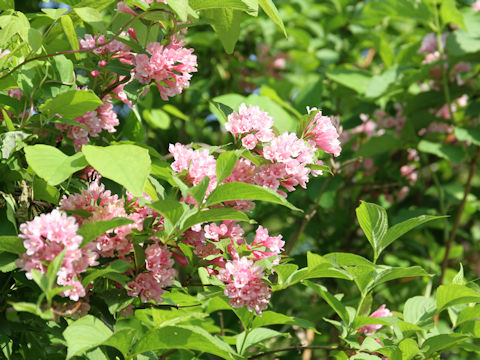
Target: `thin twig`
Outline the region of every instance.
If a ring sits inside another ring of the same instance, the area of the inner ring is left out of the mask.
[[[476,151],[474,158],[471,163],[468,177],[463,197],[458,210],[453,227],[450,234],[446,247],[441,270],[441,274],[439,280],[439,286],[443,282],[448,263],[450,252],[455,239],[456,233],[459,227],[461,219],[467,199],[468,195],[470,194],[472,181],[480,155],[480,146],[477,146]]]

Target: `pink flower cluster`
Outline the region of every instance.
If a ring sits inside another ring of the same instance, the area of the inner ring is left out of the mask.
[[[241,257],[227,262],[224,268],[220,269],[218,278],[227,284],[224,294],[230,298],[230,305],[235,308],[246,306],[251,311],[255,311],[257,315],[261,315],[262,311],[266,309],[271,296],[271,288],[261,279],[264,275],[261,267],[253,264],[255,263],[245,257]]]
[[[72,300],[78,301],[79,297],[85,296],[85,290],[79,279],[79,274],[85,271],[88,266],[97,265],[96,261],[97,255],[93,252],[86,248],[80,249],[83,238],[77,234],[78,225],[74,217],[70,217],[58,210],[53,210],[51,213],[38,216],[32,220],[21,225],[19,237],[24,239],[24,245],[26,249],[26,253],[21,255],[17,263],[17,265],[27,271],[26,278],[32,279],[31,270],[34,269],[39,271],[44,274],[47,269],[47,264],[51,262],[65,249],[65,252],[60,269],[57,273],[57,284],[61,286],[68,286],[72,288],[63,291],[63,296],[68,297]]]
[[[174,161],[171,165],[172,169],[176,172],[188,171],[187,175],[184,181],[191,184],[196,185],[200,183],[206,175],[209,179],[209,184],[206,193],[207,197],[217,184],[216,173],[216,160],[206,149],[200,150],[192,150],[179,143],[174,144],[169,144],[169,152],[174,156]],[[196,204],[196,201],[190,197],[185,200],[189,203]]]
[[[374,318],[381,317],[388,317],[393,316],[393,315],[389,309],[387,309],[385,304],[383,304],[375,311],[369,316]],[[360,332],[362,332],[367,335],[367,336],[372,335],[381,328],[384,326],[380,324],[373,324],[371,325],[367,325],[360,328],[359,329]]]
[[[285,243],[282,239],[282,234],[274,237],[269,236],[268,229],[266,229],[261,226],[259,226],[256,231],[256,235],[253,242],[246,247],[252,250],[253,259],[256,261],[269,257],[278,255],[284,250],[283,247]],[[278,258],[274,261],[274,265],[278,265],[280,259]]]
[[[332,118],[322,115],[322,111],[318,111],[315,115],[313,120],[307,127],[303,136],[309,143],[313,147],[321,149],[328,153],[332,154],[336,157],[340,155],[341,149],[339,138],[339,134],[335,125],[338,125],[339,120],[336,117]]]
[[[163,288],[169,286],[173,283],[175,276],[175,271],[172,267],[174,263],[171,252],[164,246],[155,243],[147,247],[145,251],[147,272],[143,272],[136,277],[135,281],[131,281],[127,285],[129,289],[128,294],[133,297],[141,296],[142,301],[147,302],[152,300],[158,303],[164,302],[162,296],[164,292]]]
[[[239,107],[239,112],[232,112],[228,117],[228,121],[225,125],[225,129],[234,135],[235,137],[242,136],[242,145],[246,148],[250,150],[254,149],[258,142],[267,142],[273,140],[274,134],[272,130],[273,124],[273,118],[263,111],[257,106],[253,106],[251,105],[247,108],[246,104],[242,103]]]
[[[96,109],[97,110],[87,112],[83,115],[76,117],[74,120],[82,126],[66,124],[55,124],[55,127],[60,130],[67,132],[67,137],[72,140],[76,151],[80,151],[82,146],[88,144],[89,141],[89,137],[98,137],[102,130],[105,130],[111,133],[116,132],[115,126],[119,125],[119,121],[117,115],[113,109],[113,105],[109,97],[105,97],[103,100],[103,104]]]
[[[111,58],[119,58],[121,62],[122,60],[129,64],[131,64],[132,55],[130,52],[130,47],[120,41],[114,40],[108,43],[104,35],[96,35],[86,34],[84,39],[79,39],[80,49],[92,49],[92,52],[98,55],[107,55]]]
[[[193,49],[188,49],[184,47],[184,42],[176,39],[172,39],[173,41],[165,47],[158,42],[152,42],[147,45],[147,52],[151,55],[141,54],[136,54],[134,58],[134,63],[135,67],[134,72],[135,77],[141,84],[149,84],[153,79],[159,90],[162,99],[166,101],[171,97],[182,93],[182,90],[190,86],[191,73],[197,71],[197,58],[193,54]]]

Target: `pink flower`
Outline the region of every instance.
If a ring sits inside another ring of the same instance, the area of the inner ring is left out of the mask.
[[[197,71],[197,58],[193,54],[193,49],[188,49],[183,47],[184,44],[182,40],[164,46],[157,42],[152,42],[147,45],[147,52],[151,55],[141,54],[135,55],[133,62],[135,66],[134,72],[136,80],[137,78],[141,84],[147,84],[154,80],[159,90],[162,99],[166,101],[171,97],[180,94],[182,90],[190,86],[191,73]]]
[[[225,125],[225,129],[235,136],[240,136],[244,134],[249,134],[242,141],[242,143],[246,148],[253,149],[258,141],[265,142],[271,141],[274,136],[272,129],[273,123],[273,118],[256,106],[251,105],[247,107],[245,103],[242,103],[239,107],[239,112],[232,112],[228,117],[228,121]]]
[[[81,249],[79,248],[82,242],[82,237],[77,234],[78,225],[74,217],[70,217],[58,210],[53,210],[51,213],[38,216],[32,220],[21,225],[19,237],[24,239],[24,245],[26,249],[26,253],[21,255],[17,263],[17,265],[27,271],[26,277],[32,279],[30,271],[35,269],[45,274],[49,262],[53,261],[64,249],[65,252],[61,267],[57,274],[57,284],[61,286],[71,286],[72,288],[64,291],[62,295],[70,298],[71,300],[78,301],[79,297],[85,296],[85,290],[82,285],[78,280],[78,275],[83,272],[90,266],[96,265],[96,256],[85,248]]]
[[[164,302],[162,296],[164,292],[164,288],[171,285],[173,283],[175,276],[175,271],[172,267],[174,263],[172,258],[172,254],[164,245],[152,244],[147,247],[145,251],[147,272],[142,273],[137,276],[136,280],[128,283],[128,294],[133,297],[141,296],[143,303],[152,300],[158,303]]]
[[[389,309],[387,309],[385,304],[383,304],[375,311],[369,316],[375,318],[380,317],[388,317],[393,316]],[[362,332],[368,336],[373,334],[381,328],[384,326],[380,324],[373,324],[371,325],[367,325],[360,328],[358,330]]]
[[[8,90],[8,96],[12,97],[13,98],[17,98],[15,99],[20,100],[24,94],[23,93],[20,88],[14,88],[16,89],[12,89]]]
[[[339,134],[333,122],[338,122],[338,119],[322,115],[320,110],[314,117],[311,123],[307,127],[303,137],[309,142],[312,147],[316,147],[334,155],[336,157],[340,155],[341,149],[339,138]]]
[[[248,246],[250,249],[254,249],[252,253],[255,261],[268,257],[274,256],[279,254],[283,251],[283,247],[285,243],[282,239],[281,235],[274,237],[269,236],[268,230],[259,225],[256,231],[256,235],[254,241]],[[265,248],[269,251],[259,250],[254,248]]]
[[[271,296],[271,290],[267,284],[262,280],[263,272],[261,267],[254,265],[253,260],[248,260],[245,256],[231,261],[227,261],[224,268],[220,268],[218,278],[227,284],[224,294],[230,298],[230,305],[235,308],[239,308],[245,306],[251,311],[255,311],[257,315],[261,315],[262,311],[266,309]]]
[[[480,11],[480,0],[476,0],[472,5],[472,9],[477,12]]]

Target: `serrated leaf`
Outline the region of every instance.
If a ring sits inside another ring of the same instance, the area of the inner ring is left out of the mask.
[[[362,202],[360,206],[356,210],[357,218],[362,229],[373,249],[374,253],[374,259],[376,260],[381,250],[380,250],[383,239],[387,233],[388,225],[387,215],[385,209],[373,203]]]
[[[219,184],[223,182],[232,172],[239,157],[241,153],[234,151],[225,151],[220,154],[217,160],[216,165],[216,169],[217,183]]]
[[[450,306],[467,303],[473,302],[478,303],[480,302],[480,294],[474,290],[467,287],[463,285],[451,284],[441,285],[437,290],[437,297],[436,295],[438,312],[440,312]]]
[[[74,119],[75,117],[83,115],[89,111],[93,111],[104,103],[96,96],[94,92],[90,90],[87,91],[83,90],[70,90],[59,94],[53,98],[48,100],[43,104],[39,108],[42,113],[46,113],[48,116],[52,117],[58,114],[67,119]]]

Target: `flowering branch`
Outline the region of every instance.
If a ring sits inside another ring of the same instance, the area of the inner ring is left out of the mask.
[[[14,72],[21,67],[28,63],[33,61],[56,56],[63,55],[90,52],[99,48],[101,48],[116,40],[127,27],[136,20],[149,13],[154,12],[163,12],[167,13],[171,16],[174,17],[173,13],[165,9],[151,9],[146,11],[135,16],[122,26],[117,33],[115,33],[113,37],[101,44],[97,44],[95,47],[91,48],[75,50],[62,51],[38,56],[25,60],[4,75],[0,76],[0,80],[5,78]]]

